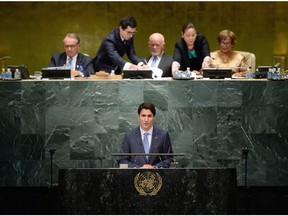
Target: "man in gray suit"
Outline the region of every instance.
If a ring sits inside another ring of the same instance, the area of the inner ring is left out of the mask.
[[[173,60],[173,56],[164,53],[165,45],[165,40],[164,36],[160,33],[154,33],[150,35],[148,43],[150,51],[151,51],[151,56],[148,57],[144,60],[147,64],[153,71],[153,75],[157,76],[154,78],[166,77],[170,77],[172,76],[171,71],[171,67]]]
[[[153,122],[155,118],[156,112],[155,108],[153,104],[148,102],[145,102],[139,105],[138,114],[139,126],[126,133],[123,140],[120,150],[121,153],[169,153],[173,153],[170,138],[168,132],[162,129],[153,126]],[[122,156],[118,158],[118,164],[128,164],[128,168],[146,168],[150,169],[157,168],[169,168],[171,163],[173,159],[172,156],[159,155],[153,156],[128,156]]]

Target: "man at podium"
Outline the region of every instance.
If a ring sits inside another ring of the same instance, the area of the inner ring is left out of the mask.
[[[126,133],[123,140],[120,150],[121,156],[117,159],[118,164],[128,164],[128,168],[145,168],[149,169],[158,168],[169,168],[173,158],[171,155],[173,152],[171,144],[170,137],[167,131],[153,126],[154,118],[155,120],[156,111],[155,107],[152,103],[144,102],[138,108],[138,114],[139,126]]]

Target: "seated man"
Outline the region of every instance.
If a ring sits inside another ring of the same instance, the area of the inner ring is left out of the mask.
[[[63,67],[69,69],[71,69],[71,76],[76,77],[84,77],[82,76],[89,77],[91,73],[92,75],[94,72],[92,58],[89,57],[83,54],[78,52],[80,47],[80,39],[77,34],[73,33],[68,33],[65,37],[63,41],[64,44],[65,52],[59,53],[54,54],[51,58],[51,60],[48,66],[49,67]]]
[[[173,59],[172,55],[169,55],[164,53],[165,45],[165,39],[163,35],[159,33],[154,33],[150,35],[148,43],[149,44],[149,48],[151,52],[151,56],[145,58],[145,62],[147,62],[147,64],[153,71],[153,78],[167,77],[171,77],[172,76],[171,71],[171,67],[173,60]]]
[[[153,122],[155,118],[156,112],[154,105],[152,103],[144,102],[139,106],[138,111],[138,120],[141,125],[137,127],[126,133],[123,140],[120,151],[122,153],[161,153],[173,153],[170,138],[168,132],[162,129],[153,126]],[[128,164],[128,168],[169,168],[171,163],[173,159],[171,156],[148,156],[121,156],[118,160],[118,164]]]
[[[124,16],[121,20],[118,28],[116,28],[109,34],[105,37],[101,44],[96,56],[93,61],[94,69],[96,72],[101,71],[105,71],[109,73],[113,70],[115,71],[115,74],[121,74],[121,70],[132,69],[143,69],[147,68],[136,54],[134,48],[134,42],[133,37],[136,33],[136,29],[137,23],[133,17],[129,16]],[[125,61],[122,57],[126,54],[132,63]]]

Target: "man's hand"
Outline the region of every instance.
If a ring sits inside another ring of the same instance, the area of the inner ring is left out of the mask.
[[[154,169],[154,166],[153,166],[149,164],[145,164],[141,167],[139,168],[146,169]]]
[[[80,76],[80,71],[76,70],[71,70],[71,75],[75,77],[76,76]]]
[[[129,69],[133,69],[137,70],[142,69],[148,69],[149,67],[148,66],[144,64],[140,66],[140,65],[131,64],[129,68]]]

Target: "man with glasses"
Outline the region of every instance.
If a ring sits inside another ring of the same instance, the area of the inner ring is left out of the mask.
[[[74,33],[68,33],[63,40],[65,52],[59,53],[54,54],[51,58],[51,60],[48,67],[63,67],[69,69],[71,69],[71,76],[76,77],[89,77],[91,73],[92,75],[94,72],[93,63],[93,59],[88,56],[78,52],[80,47],[80,39],[78,35]]]
[[[148,68],[135,53],[134,45],[134,41],[133,37],[136,33],[137,21],[131,16],[124,16],[120,21],[119,27],[115,28],[112,32],[105,37],[101,44],[96,56],[93,61],[94,69],[96,71],[105,71],[109,73],[113,70],[115,71],[115,74],[121,74],[121,70],[132,69],[143,69]],[[123,59],[123,56],[126,54],[131,62],[131,63]]]

